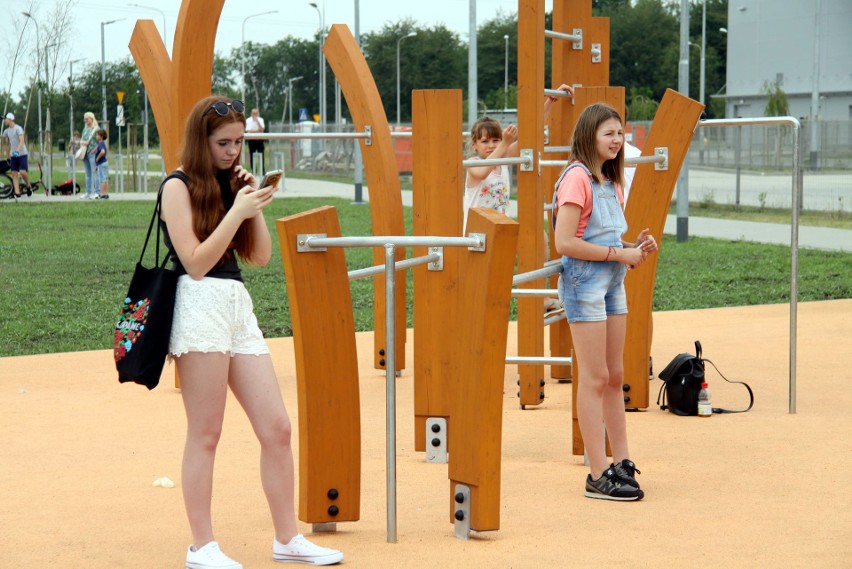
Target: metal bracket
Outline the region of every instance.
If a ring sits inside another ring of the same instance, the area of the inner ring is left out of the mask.
[[[327,522],[325,523],[312,523],[312,533],[329,532],[337,532],[336,522]]]
[[[655,163],[655,171],[668,171],[669,167],[668,154],[668,147],[655,147],[655,155],[665,157],[665,161],[661,163]]]
[[[441,255],[439,259],[428,264],[427,269],[429,271],[442,271],[444,267],[443,264],[444,257],[443,252],[443,247],[429,247],[429,254],[436,254]]]
[[[591,53],[592,57],[591,59],[592,63],[601,63],[602,59],[601,44],[599,43],[591,43]]]
[[[435,417],[426,419],[426,438],[427,442],[426,449],[426,462],[431,463],[444,464],[448,463],[447,440],[447,423],[446,418],[438,417]]]
[[[472,238],[477,238],[481,244],[478,246],[467,247],[469,251],[480,252],[486,252],[486,234],[482,233],[470,233],[466,236]]]
[[[520,157],[523,158],[528,159],[528,162],[520,164],[520,170],[525,172],[534,171],[534,154],[532,148],[525,148],[520,150]]]
[[[471,495],[469,486],[462,484],[455,484],[453,501],[454,513],[454,536],[459,539],[468,540],[470,537],[470,497]]]
[[[547,145],[550,143],[550,134],[549,125],[545,125],[544,128],[544,144]]]
[[[579,36],[579,40],[572,42],[572,48],[575,50],[582,50],[583,46],[583,39],[582,41],[583,32],[582,28],[573,28],[573,32],[572,35]]]
[[[317,234],[297,234],[297,252],[317,252],[326,251],[327,249],[323,247],[311,247],[307,245],[307,240],[312,237],[327,237],[327,234],[323,233]]]
[[[372,130],[371,125],[366,125],[365,124],[364,129],[365,134],[367,134],[367,138],[365,140],[365,145],[367,146],[371,146],[372,144]]]

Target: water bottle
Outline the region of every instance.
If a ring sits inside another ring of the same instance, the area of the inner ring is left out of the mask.
[[[712,417],[712,405],[711,405],[709,388],[707,383],[703,381],[698,396],[698,417]]]

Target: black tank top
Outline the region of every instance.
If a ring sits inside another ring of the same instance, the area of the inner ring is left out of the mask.
[[[215,278],[243,281],[240,268],[236,260],[236,251],[231,248],[229,259],[224,257],[204,276]],[[216,176],[219,183],[226,212],[233,206],[234,196],[231,189],[227,171],[219,171]],[[174,269],[178,275],[188,274],[173,249],[167,225],[161,218],[160,223],[164,236],[164,242],[169,250]],[[190,180],[183,171],[175,170],[165,178],[160,188],[160,192],[168,180],[174,178],[180,179],[189,188]]]

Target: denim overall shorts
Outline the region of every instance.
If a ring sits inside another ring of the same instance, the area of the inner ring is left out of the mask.
[[[609,315],[627,314],[627,306],[624,282],[627,266],[617,261],[591,261],[562,256],[562,273],[559,279],[558,290],[569,323],[588,321],[605,321]],[[557,210],[557,188],[568,171],[576,167],[582,168],[589,176],[592,188],[592,207],[590,219],[581,239],[598,245],[622,248],[621,237],[628,228],[614,183],[608,180],[601,184],[596,182],[587,167],[579,163],[573,163],[565,169],[556,183],[553,198],[552,223],[555,229]]]

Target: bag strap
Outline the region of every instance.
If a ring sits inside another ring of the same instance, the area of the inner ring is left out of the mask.
[[[167,181],[171,179],[176,178],[188,185],[189,180],[185,173],[177,170],[167,176],[162,182],[158,191],[156,204],[151,219],[143,247],[140,255],[139,264],[143,261],[145,252],[154,226],[155,220],[157,229],[155,248],[155,265],[161,268],[165,268],[169,258],[175,252],[170,246],[168,252],[164,257],[161,265],[160,260],[160,242],[161,238],[160,215],[163,189]]]
[[[740,381],[732,381],[726,378],[719,370],[715,363],[708,359],[702,359],[703,362],[706,362],[711,364],[719,375],[726,381],[730,383],[742,384],[746,389],[749,395],[750,400],[748,405],[745,409],[739,410],[732,410],[720,408],[713,408],[711,412],[717,414],[743,413],[748,411],[752,408],[754,401],[753,391],[747,383]]]

